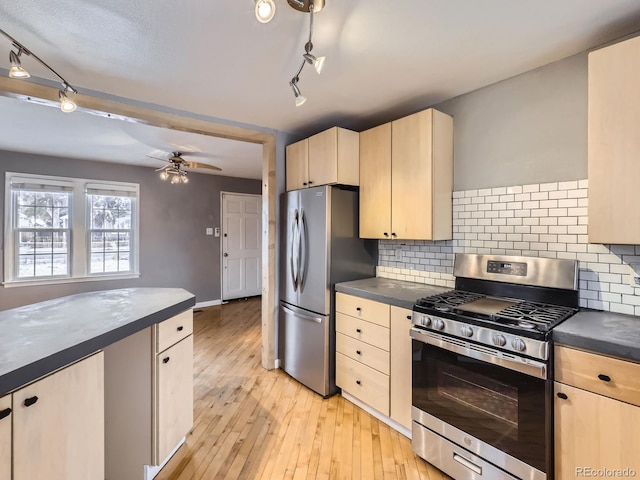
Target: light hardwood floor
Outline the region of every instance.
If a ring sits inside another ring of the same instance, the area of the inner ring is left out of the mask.
[[[261,366],[261,342],[260,299],[255,298],[206,309],[194,315],[194,427],[186,442],[158,475],[157,480],[270,479],[417,479],[444,480],[448,477],[413,454],[409,440],[338,395],[325,400],[291,378],[281,370],[266,371]]]

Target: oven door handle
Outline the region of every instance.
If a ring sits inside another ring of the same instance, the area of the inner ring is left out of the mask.
[[[428,331],[424,331],[416,328],[411,328],[410,333],[411,337],[418,341],[462,355],[499,366],[541,379],[547,380],[547,365],[541,362],[529,359],[525,359],[514,356],[511,358],[500,352],[484,347],[477,348],[474,344]]]

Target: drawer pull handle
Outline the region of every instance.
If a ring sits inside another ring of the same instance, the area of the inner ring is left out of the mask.
[[[24,400],[24,405],[25,407],[29,407],[33,405],[37,402],[39,398],[36,396],[32,396],[34,397],[30,397]]]
[[[384,232],[383,234],[386,238],[388,236],[388,232]]]
[[[359,350],[356,351],[357,355],[361,355],[361,351]]]
[[[565,393],[561,392],[558,392],[557,395],[557,397],[561,399],[566,400],[568,399],[568,397]]]
[[[11,414],[12,410],[11,408],[7,408],[1,411],[0,412],[0,420],[5,418],[9,416]]]
[[[611,377],[607,376],[609,375],[599,374],[598,377],[601,380],[606,382],[610,382],[611,381]]]
[[[410,319],[411,321],[412,317],[411,315],[407,315],[407,317],[406,317],[409,321]]]
[[[361,385],[361,381],[360,380],[356,380],[356,384],[359,385]]]
[[[357,328],[356,331],[357,333],[361,333],[362,332],[360,328]]]
[[[361,307],[356,307],[356,311],[359,312],[361,312]]]
[[[179,331],[179,332],[183,330],[184,328],[183,326],[179,326],[178,328],[177,326],[177,331]]]
[[[168,363],[170,361],[170,357],[166,357],[162,360],[164,364]]]

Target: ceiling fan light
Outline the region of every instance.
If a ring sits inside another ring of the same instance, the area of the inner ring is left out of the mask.
[[[72,100],[68,97],[64,91],[60,90],[59,92],[60,106],[61,110],[66,113],[70,113],[76,110],[77,104]]]
[[[20,51],[18,55],[14,51],[10,51],[10,62],[11,64],[9,72],[9,77],[11,78],[22,79],[29,78],[30,74],[21,66],[21,62],[19,57]]]
[[[275,14],[275,4],[273,0],[256,0],[255,13],[257,20],[261,23],[267,23],[272,20]]]
[[[165,181],[167,180],[169,176],[166,171],[161,171],[159,175],[162,180]]]
[[[180,179],[179,176],[175,175],[171,178],[170,184],[175,184],[180,183]]]
[[[183,176],[182,177],[182,183],[189,183],[189,180],[186,174]]]

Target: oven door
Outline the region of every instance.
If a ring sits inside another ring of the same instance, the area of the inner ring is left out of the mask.
[[[527,468],[521,462],[544,474],[547,470],[547,455],[548,441],[546,429],[547,401],[547,371],[544,363],[497,351],[490,348],[412,327],[412,391],[413,419],[419,423],[500,467],[517,474],[519,478],[537,478],[536,471],[521,475]]]

